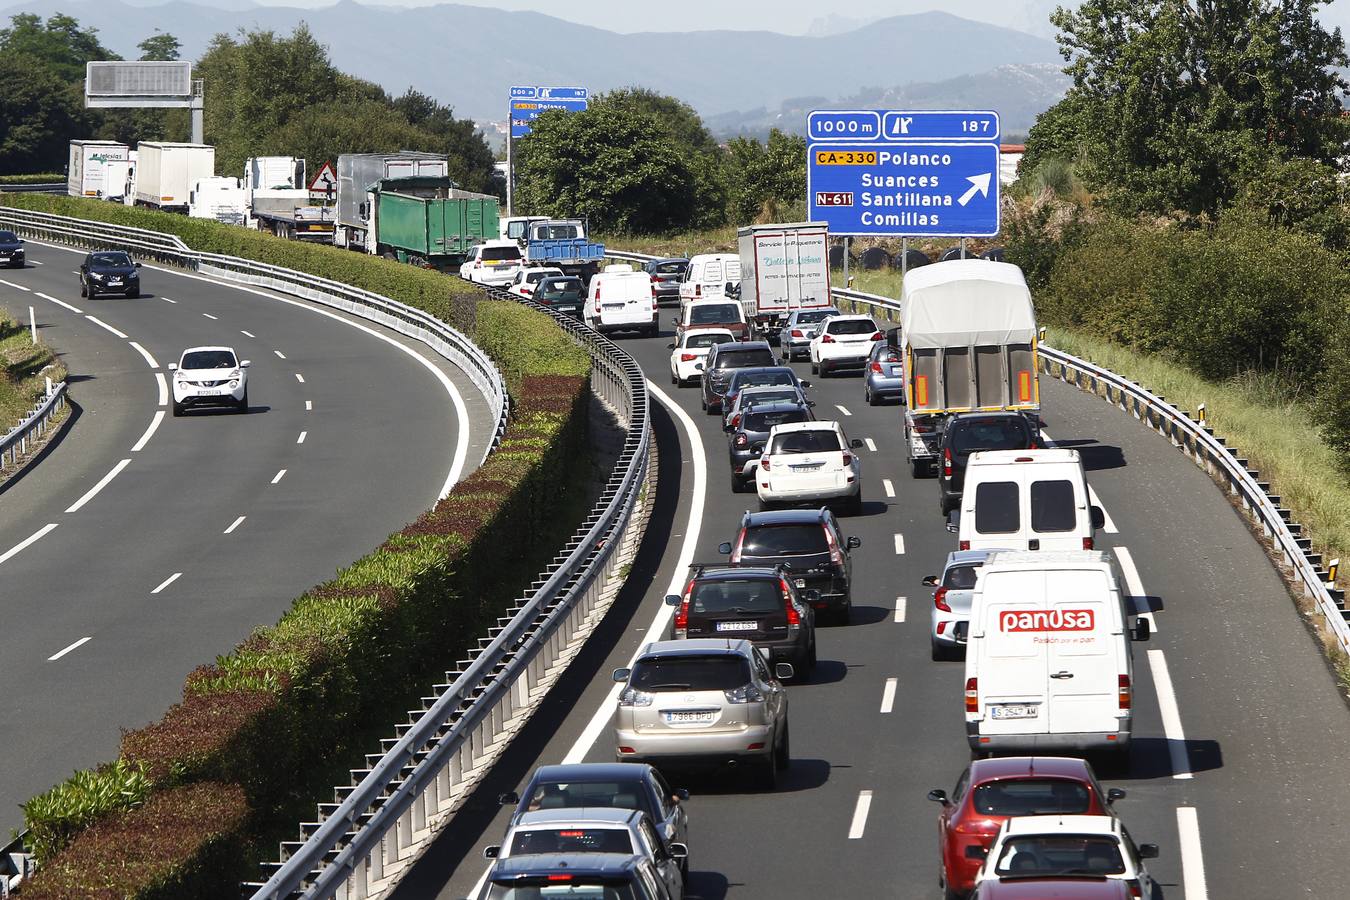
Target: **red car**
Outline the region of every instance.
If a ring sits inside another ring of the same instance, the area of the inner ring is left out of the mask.
[[[959,779],[950,797],[941,789],[930,790],[927,798],[943,805],[938,819],[941,881],[947,900],[968,896],[974,887],[974,879],[1003,822],[1010,817],[1047,814],[1079,814],[1114,815],[1110,804],[1126,795],[1121,789],[1104,790],[1086,760],[1066,757],[1003,757],[973,761]]]
[[[1120,880],[1088,876],[1064,876],[1018,880],[989,881],[983,884],[971,900],[1130,900],[1131,895],[1125,882]]]

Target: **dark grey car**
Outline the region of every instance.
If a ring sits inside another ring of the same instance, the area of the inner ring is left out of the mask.
[[[104,293],[119,293],[131,298],[140,297],[140,263],[132,261],[125,251],[96,251],[86,255],[78,270],[80,281],[80,296],[92,298]]]
[[[860,538],[844,535],[836,517],[827,506],[816,509],[795,509],[744,514],[736,541],[720,544],[719,552],[727,555],[732,565],[764,566],[773,565],[785,570],[797,588],[816,592],[811,602],[823,622],[827,616],[835,624],[848,625],[851,615],[851,551],[861,546]]]
[[[939,448],[938,480],[940,508],[944,517],[959,506],[962,498],[965,472],[970,455],[974,452],[988,450],[1016,450],[1035,449],[1039,444],[1039,427],[1033,418],[1016,412],[989,412],[985,413],[964,413],[952,417],[945,424]]]
[[[580,278],[575,276],[552,276],[541,279],[530,298],[543,305],[549,306],[558,312],[565,313],[581,318],[585,295],[585,288]]]
[[[19,238],[13,231],[0,230],[0,264],[10,268],[24,268],[26,257],[23,239]]]
[[[809,346],[819,327],[819,323],[832,316],[841,314],[838,309],[828,307],[818,309],[792,310],[779,333],[778,340],[780,352],[783,358],[790,362],[801,356],[809,356]]]
[[[711,415],[722,411],[723,398],[734,371],[746,368],[776,366],[777,362],[768,343],[764,341],[741,341],[714,345],[704,362],[701,383],[701,402],[703,410]]]
[[[810,408],[800,402],[786,401],[771,401],[762,403],[753,403],[739,414],[739,427],[733,430],[729,444],[729,457],[732,491],[737,492],[754,490],[754,467],[762,453],[771,430],[775,425],[809,421],[815,418]]]
[[[903,367],[900,349],[878,341],[871,351],[864,373],[864,398],[869,405],[876,406],[883,401],[892,400],[898,401],[903,399]]]
[[[651,276],[654,295],[658,304],[669,302],[679,302],[679,284],[689,264],[688,258],[666,258],[648,261],[642,268]]]

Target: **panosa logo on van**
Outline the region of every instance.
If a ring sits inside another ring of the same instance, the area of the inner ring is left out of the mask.
[[[1094,631],[1095,613],[1090,609],[1056,609],[1048,611],[1005,611],[1000,614],[999,621],[1000,630],[1006,632]]]

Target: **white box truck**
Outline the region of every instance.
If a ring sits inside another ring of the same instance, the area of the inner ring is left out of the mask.
[[[129,160],[129,149],[127,145],[112,141],[87,141],[77,140],[70,142],[68,164],[68,195],[82,197],[105,197],[105,167]]]
[[[189,217],[211,219],[224,224],[244,225],[247,199],[239,179],[225,176],[213,176],[195,181],[189,196]]]
[[[198,181],[215,175],[214,146],[199,144],[143,141],[138,144],[138,158],[136,180],[136,205],[148,206],[168,211],[187,213],[193,185]]]
[[[738,229],[738,245],[740,264],[740,298],[748,319],[754,320],[761,333],[771,326],[780,327],[792,309],[828,307],[832,305],[829,276],[828,251],[828,226],[823,223],[802,223],[753,225]]]

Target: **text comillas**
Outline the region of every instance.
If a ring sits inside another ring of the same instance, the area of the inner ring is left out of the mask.
[[[1023,611],[1005,610],[999,614],[999,627],[1002,632],[1074,632],[1093,631],[1095,627],[1095,611],[1091,609],[1073,609],[1057,608],[1052,610],[1035,610]]]

